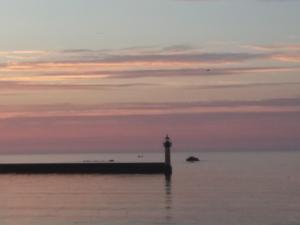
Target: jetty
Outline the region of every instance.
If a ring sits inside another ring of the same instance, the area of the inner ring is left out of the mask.
[[[0,174],[164,174],[168,176],[172,174],[171,157],[171,151],[172,143],[170,138],[167,135],[163,144],[165,152],[165,158],[164,162],[144,162],[120,163],[116,162],[106,163],[97,163],[99,162],[91,163],[26,163],[0,163]]]

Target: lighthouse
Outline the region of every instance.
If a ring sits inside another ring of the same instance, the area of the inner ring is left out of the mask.
[[[171,151],[172,143],[170,137],[167,135],[163,144],[163,145],[165,149],[165,173],[166,175],[170,175],[172,174],[171,157]]]

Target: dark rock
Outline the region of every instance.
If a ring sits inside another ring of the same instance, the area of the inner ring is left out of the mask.
[[[195,162],[200,161],[199,158],[192,156],[189,157],[185,160],[188,162]]]

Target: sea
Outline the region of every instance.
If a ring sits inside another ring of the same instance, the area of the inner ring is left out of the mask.
[[[157,225],[300,225],[300,151],[281,151],[199,152],[172,153],[173,176],[169,179],[163,175],[0,175],[0,225]],[[115,154],[70,154],[48,155],[0,155],[0,163],[61,162],[105,162],[111,160],[118,162],[130,162],[163,161],[163,153],[117,153]],[[195,156],[199,158],[200,162],[190,163],[185,161],[188,156]]]

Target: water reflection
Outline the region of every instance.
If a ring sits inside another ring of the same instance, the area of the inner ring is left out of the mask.
[[[165,213],[166,222],[170,223],[171,225],[172,219],[172,177],[170,175],[166,175],[165,178],[165,203],[166,215]]]
[[[172,196],[172,177],[168,175],[166,175],[165,178],[165,190],[167,203],[171,203],[166,205],[169,205],[169,208],[171,208]]]

